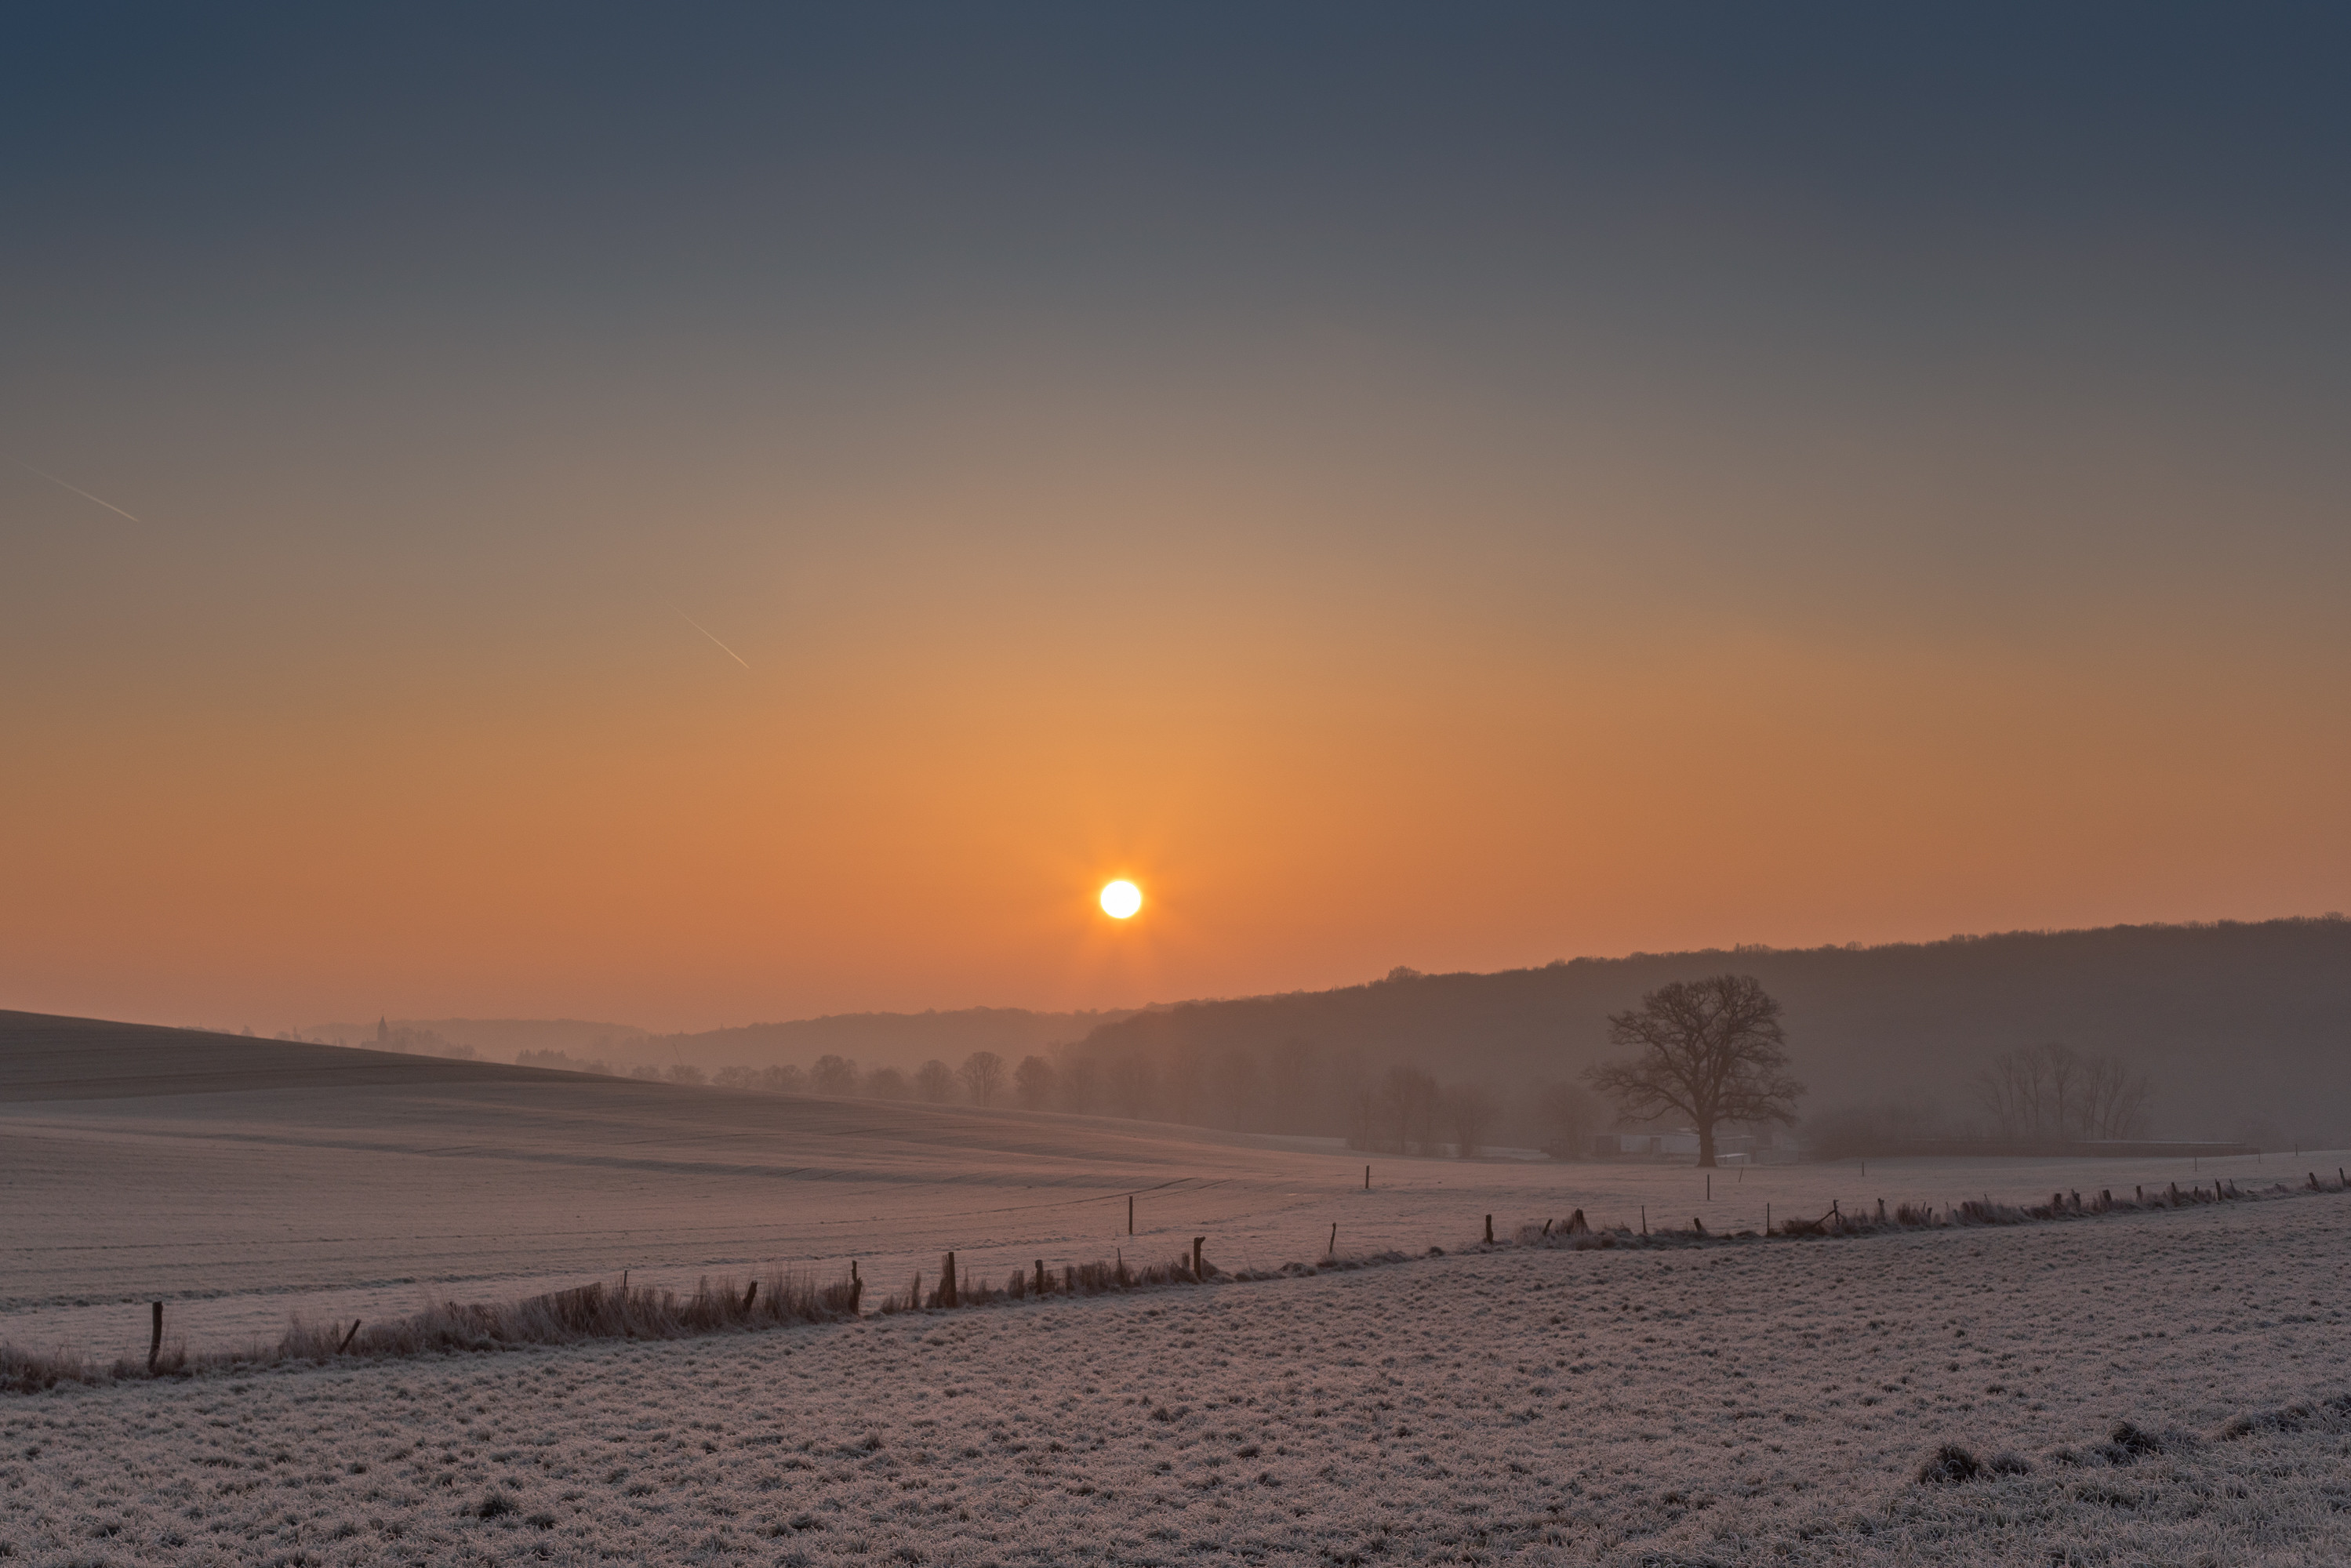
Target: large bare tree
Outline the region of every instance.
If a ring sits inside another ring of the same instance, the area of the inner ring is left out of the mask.
[[[1722,1123],[1793,1122],[1803,1086],[1788,1073],[1780,1005],[1750,977],[1726,974],[1693,981],[1674,981],[1646,995],[1638,1008],[1609,1017],[1611,1043],[1635,1051],[1631,1057],[1594,1067],[1584,1074],[1594,1089],[1613,1098],[1625,1121],[1647,1123],[1676,1111],[1689,1118],[1699,1138],[1699,1166],[1716,1166],[1716,1127]]]

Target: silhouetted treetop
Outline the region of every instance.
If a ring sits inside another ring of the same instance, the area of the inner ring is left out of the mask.
[[[1677,1110],[1689,1118],[1699,1138],[1699,1165],[1715,1166],[1718,1123],[1793,1122],[1803,1086],[1788,1072],[1780,1006],[1752,977],[1723,974],[1695,981],[1672,981],[1645,995],[1639,1008],[1609,1015],[1609,1041],[1635,1054],[1590,1069],[1586,1076],[1596,1090],[1614,1098],[1625,1120],[1650,1121]]]

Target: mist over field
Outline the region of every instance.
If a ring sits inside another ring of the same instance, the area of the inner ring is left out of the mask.
[[[1535,1150],[1613,1127],[1596,1101],[1564,1113],[1544,1101],[1609,1054],[1607,1019],[1659,984],[1728,967],[1756,976],[1789,1009],[1792,1063],[1812,1087],[1799,1140],[1837,1153],[1897,1153],[1906,1145],[1934,1141],[2154,1137],[2309,1148],[2351,1143],[2351,1057],[2342,1049],[2351,1011],[2351,921],[2329,918],[2008,934],[1886,946],[1716,951],[1571,960],[1497,975],[1426,975],[1404,969],[1364,986],[1259,998],[1181,1002],[1106,1016],[984,1009],[917,1015],[861,1015],[661,1036],[611,1024],[447,1019],[311,1029],[305,1038],[728,1085],[969,1103],[973,1089],[951,1071],[980,1051],[1001,1059],[1001,1081],[989,1092],[1008,1104],[1227,1129],[1342,1138],[1360,1147],[1393,1141],[1367,1124],[1365,1107],[1395,1067],[1427,1073],[1435,1090],[1484,1097],[1476,1143]],[[2147,1092],[2124,1122],[2092,1126],[2020,1119],[1988,1097],[1986,1080],[2007,1057],[2053,1044],[2142,1078]],[[1433,1104],[1417,1144],[1459,1145],[1441,1104]],[[950,1070],[926,1085],[925,1062]]]

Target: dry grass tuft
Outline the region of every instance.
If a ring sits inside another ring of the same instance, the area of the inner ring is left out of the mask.
[[[1917,1473],[1916,1479],[1919,1484],[1957,1485],[1985,1479],[1992,1472],[1966,1448],[1946,1443],[1923,1463]]]
[[[0,1342],[0,1393],[30,1394],[43,1392],[68,1384],[87,1385],[139,1378],[185,1375],[192,1368],[183,1341],[174,1340],[163,1346],[151,1372],[146,1363],[122,1357],[110,1364],[98,1362],[67,1347],[39,1353]]]
[[[124,1358],[107,1365],[67,1348],[43,1354],[0,1343],[0,1392],[37,1393],[67,1384],[96,1384],[271,1365],[498,1350],[606,1339],[667,1339],[837,1321],[856,1315],[859,1287],[849,1278],[823,1286],[804,1276],[778,1272],[747,1285],[730,1277],[702,1281],[692,1293],[600,1282],[505,1303],[437,1303],[390,1322],[315,1325],[297,1318],[277,1343],[190,1357],[182,1341],[168,1345],[151,1372],[145,1363]]]
[[[1856,1237],[1903,1230],[1969,1226],[2017,1226],[2208,1204],[2267,1200],[2347,1190],[2343,1184],[2320,1184],[2314,1174],[2305,1186],[2291,1187],[2278,1183],[2248,1190],[2227,1179],[2181,1191],[2176,1186],[2120,1199],[2105,1189],[2087,1199],[2079,1192],[2055,1193],[2047,1204],[2017,1206],[1977,1198],[1945,1207],[1901,1203],[1888,1214],[1881,1201],[1876,1214],[1844,1214],[1836,1206],[1816,1218],[1787,1217],[1777,1221],[1769,1233],[1771,1239]],[[1627,1226],[1595,1229],[1587,1226],[1580,1209],[1565,1223],[1553,1219],[1520,1225],[1510,1241],[1474,1244],[1471,1251],[1504,1248],[1562,1249],[1620,1247],[1654,1249],[1761,1240],[1753,1230],[1715,1234],[1695,1219],[1687,1228],[1659,1228],[1638,1234]]]
[[[127,1358],[107,1364],[64,1347],[43,1354],[0,1342],[0,1394],[276,1364],[496,1350],[604,1339],[668,1339],[845,1320],[861,1315],[862,1288],[853,1274],[821,1287],[806,1276],[778,1273],[749,1282],[704,1278],[691,1293],[599,1282],[506,1303],[437,1303],[391,1322],[314,1325],[297,1319],[277,1343],[191,1356],[181,1341],[172,1343],[152,1366]],[[2053,1194],[2050,1204],[2021,1207],[1971,1199],[1942,1209],[1902,1204],[1889,1217],[1881,1202],[1875,1217],[1831,1211],[1814,1219],[1791,1218],[1773,1228],[1771,1237],[1853,1237],[1889,1231],[1968,1225],[2011,1226],[2204,1203],[2263,1200],[2344,1189],[2314,1176],[2302,1190],[2277,1184],[2248,1192],[2229,1182],[2115,1198],[2104,1190],[2087,1203],[2077,1194]],[[975,1276],[961,1281],[953,1303],[958,1310],[1051,1296],[1080,1297],[1225,1280],[1242,1281],[1299,1277],[1407,1261],[1410,1254],[1392,1252],[1228,1271],[1204,1261],[1198,1275],[1186,1257],[1140,1266],[1112,1260],[1015,1271],[999,1286]],[[1760,1241],[1753,1230],[1712,1234],[1695,1220],[1687,1230],[1592,1228],[1579,1208],[1566,1220],[1521,1225],[1510,1242],[1480,1242],[1464,1250],[1708,1247]],[[872,1309],[884,1314],[946,1309],[944,1291],[924,1291],[918,1272],[902,1291],[883,1296]],[[2107,1448],[2137,1457],[2120,1431]]]
[[[965,1276],[957,1281],[956,1310],[1036,1299],[1089,1297],[1140,1289],[1196,1283],[1188,1258],[1180,1257],[1160,1264],[1127,1265],[1123,1259],[1062,1266],[1059,1270],[1019,1270],[1008,1277],[999,1287],[977,1276]],[[904,1291],[884,1297],[875,1310],[886,1313],[948,1309],[941,1288],[924,1291],[919,1273]],[[1229,1274],[1209,1263],[1204,1269],[1204,1278],[1242,1281],[1276,1277],[1245,1270]],[[1281,1275],[1317,1272],[1313,1267],[1292,1264],[1277,1272]],[[1326,1260],[1322,1268],[1357,1266]]]

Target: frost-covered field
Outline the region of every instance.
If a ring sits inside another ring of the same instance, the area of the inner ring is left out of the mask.
[[[0,1402],[0,1541],[26,1563],[992,1563],[1380,1562],[2308,1563],[2351,1560],[2351,1423],[2325,1403],[2351,1388],[2343,1355],[2351,1198],[2325,1195],[2004,1229],[1975,1228],[1679,1250],[1465,1253],[1349,1273],[869,1320],[852,1325],[67,1391]],[[1943,1444],[2023,1458],[2029,1469],[1952,1487],[1918,1484],[1918,1463]],[[2118,1421],[2146,1436],[2109,1444]]]
[[[1499,1232],[1583,1207],[1593,1222],[1737,1229],[1844,1202],[2046,1201],[2051,1191],[2212,1180],[2184,1162],[1892,1162],[1728,1170],[1707,1176],[1687,1166],[1371,1156],[1373,1186],[1363,1188],[1364,1155],[1124,1121],[748,1094],[550,1076],[350,1088],[299,1087],[0,1103],[0,1338],[41,1349],[68,1344],[104,1357],[145,1352],[148,1300],[167,1300],[170,1331],[198,1349],[278,1335],[294,1312],[313,1320],[398,1317],[431,1300],[507,1298],[617,1275],[687,1289],[701,1273],[789,1268],[831,1275],[853,1256],[885,1287],[955,1249],[965,1268],[992,1278],[1032,1263],[1175,1256],[1206,1234],[1208,1257],[1230,1269],[1320,1258],[1336,1224],[1342,1253],[1454,1246],[1494,1213]],[[2294,1180],[2345,1155],[2226,1161],[2236,1180]],[[1127,1195],[1136,1194],[1136,1236],[1126,1236]]]

